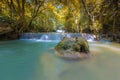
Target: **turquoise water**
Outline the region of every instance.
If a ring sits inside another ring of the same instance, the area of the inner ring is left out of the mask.
[[[1,41],[0,44],[0,80],[120,80],[120,45],[112,43],[103,43],[93,42],[89,43],[90,45],[90,50],[92,54],[93,55],[89,58],[84,60],[73,61],[75,60],[65,60],[60,58],[56,56],[54,51],[53,48],[57,43],[58,42],[47,42],[31,41],[17,40],[15,41]]]

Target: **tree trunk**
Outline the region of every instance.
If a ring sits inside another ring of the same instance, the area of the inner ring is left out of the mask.
[[[83,31],[82,26],[80,26],[80,33],[84,32]]]
[[[32,17],[28,25],[28,27],[31,27],[32,21],[35,20],[33,19],[37,17],[38,13],[40,8],[44,2],[44,1],[39,2],[36,0],[35,0],[35,4],[34,11],[32,15]]]
[[[87,13],[88,17],[89,17],[90,21],[92,21],[92,17],[87,6],[85,2],[85,0],[81,0],[81,1],[86,13]]]

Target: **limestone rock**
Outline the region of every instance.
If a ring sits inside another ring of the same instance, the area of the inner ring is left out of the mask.
[[[89,46],[87,40],[81,37],[69,38],[66,37],[62,39],[55,47],[55,49],[58,53],[59,54],[60,54],[64,57],[74,58],[72,57],[76,58],[80,58],[82,54],[82,57],[84,57],[83,54],[87,55],[88,53],[89,55]]]

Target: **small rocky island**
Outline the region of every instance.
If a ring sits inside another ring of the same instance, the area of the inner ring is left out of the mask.
[[[69,38],[65,37],[55,46],[55,50],[58,52],[56,54],[61,57],[67,59],[82,59],[86,58],[90,55],[89,50],[89,46],[87,40],[81,37]]]

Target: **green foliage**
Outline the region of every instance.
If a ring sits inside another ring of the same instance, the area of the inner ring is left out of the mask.
[[[120,29],[120,17],[120,12],[119,8],[120,4],[120,0],[78,0],[28,0],[0,0],[0,21],[4,23],[5,22],[11,24],[12,22],[11,28],[12,28],[17,32],[47,32],[54,31],[60,27],[63,27],[60,29],[64,29],[68,32],[81,32],[81,33],[87,30],[95,34],[104,33],[114,34],[118,34]],[[107,32],[106,29],[109,29]]]
[[[71,48],[72,44],[72,40],[69,40],[71,39],[64,37],[66,38],[62,38],[64,39],[60,42],[58,44],[55,48],[59,50],[60,49],[66,50],[70,48]]]
[[[11,23],[12,21],[8,16],[0,15],[0,22],[7,23]]]
[[[78,38],[78,36],[76,40],[76,38],[66,38],[66,37],[61,41],[59,42],[55,48],[55,49],[59,51],[64,50],[70,50],[78,52],[83,52],[88,53],[89,51],[89,46],[87,41],[83,38]]]
[[[81,52],[87,52],[85,53],[89,52],[89,46],[87,40],[83,39],[85,38],[78,37],[75,44],[77,45],[73,47],[77,47],[75,48]]]

